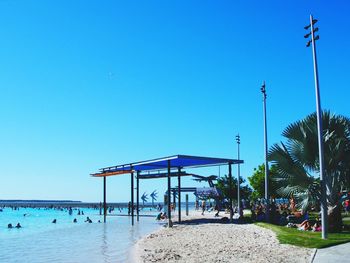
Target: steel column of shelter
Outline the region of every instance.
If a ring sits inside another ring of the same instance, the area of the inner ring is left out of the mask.
[[[173,206],[172,206],[174,209],[175,212],[176,204],[175,206],[176,202],[176,191],[171,192],[173,193]]]
[[[107,211],[106,196],[106,176],[104,176],[103,179],[103,202],[104,218],[104,223],[106,223],[106,215]]]
[[[170,204],[171,200],[171,164],[169,159],[167,162],[168,179],[168,190],[167,194],[168,204],[167,203],[168,209],[168,227],[172,227],[171,218],[171,208]]]
[[[139,221],[139,176],[140,172],[138,171],[137,170],[137,175],[136,179],[137,179],[136,183],[137,187],[136,185],[137,190],[136,199],[137,197],[136,204],[136,209],[137,217],[137,221]]]
[[[178,171],[178,221],[180,224],[181,220],[181,169],[179,166]]]
[[[230,205],[229,203],[230,213],[230,222],[234,221],[233,220],[233,214],[232,197],[232,191],[233,193],[232,184],[232,167],[230,162],[228,166],[229,170],[229,197]]]
[[[134,224],[134,174],[135,173],[131,172],[131,220],[133,226]]]

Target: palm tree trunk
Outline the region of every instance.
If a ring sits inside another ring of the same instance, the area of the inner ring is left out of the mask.
[[[329,231],[332,232],[341,232],[342,230],[343,223],[342,222],[342,214],[341,216],[342,209],[342,205],[339,203],[334,206],[328,206],[328,213]]]

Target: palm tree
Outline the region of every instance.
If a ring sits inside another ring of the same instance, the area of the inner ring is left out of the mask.
[[[320,200],[319,165],[317,135],[317,120],[316,113],[308,116],[304,119],[291,124],[283,131],[282,135],[287,139],[286,143],[274,144],[271,148],[269,154],[269,159],[276,165],[277,173],[274,178],[277,183],[278,193],[287,197],[293,197],[297,200],[297,205],[304,210],[314,206],[318,206]],[[340,231],[342,225],[341,212],[340,192],[344,190],[349,190],[350,180],[350,119],[344,116],[331,114],[328,110],[322,113],[323,125],[325,180],[327,191],[327,199],[329,222],[330,230]]]

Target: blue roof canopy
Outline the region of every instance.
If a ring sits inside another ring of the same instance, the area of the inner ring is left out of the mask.
[[[113,166],[100,169],[99,176],[103,175],[105,173],[121,172],[130,173],[130,171],[142,172],[143,171],[158,171],[167,170],[169,165],[170,169],[189,168],[194,168],[210,166],[215,166],[227,164],[236,164],[243,163],[243,160],[239,160],[223,158],[204,157],[183,155],[175,155],[172,156],[155,159],[126,164]]]

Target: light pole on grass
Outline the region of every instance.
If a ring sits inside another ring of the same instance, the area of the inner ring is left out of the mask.
[[[261,88],[261,90],[263,97],[263,108],[264,128],[264,143],[265,167],[265,190],[266,210],[266,220],[268,223],[270,218],[269,211],[269,186],[268,181],[269,175],[268,158],[268,154],[267,135],[267,125],[266,106],[266,95],[265,80]]]
[[[313,62],[316,99],[317,124],[318,134],[319,161],[321,193],[321,209],[322,235],[322,239],[327,239],[328,233],[327,203],[326,193],[326,189],[324,169],[323,143],[322,111],[320,97],[318,74],[317,58],[316,53],[316,42],[319,38],[319,35],[315,36],[315,32],[319,31],[318,27],[314,28],[314,26],[318,20],[314,19],[312,15],[310,15],[310,24],[304,27],[304,29],[309,30],[310,28],[310,32],[303,37],[307,38],[311,37],[306,46],[308,47],[312,45]]]
[[[238,172],[237,189],[237,196],[238,210],[239,215],[241,211],[240,208],[241,210],[240,203],[240,163],[238,163]],[[236,135],[236,139],[238,150],[238,162],[240,159],[240,135],[238,135],[240,134]]]

